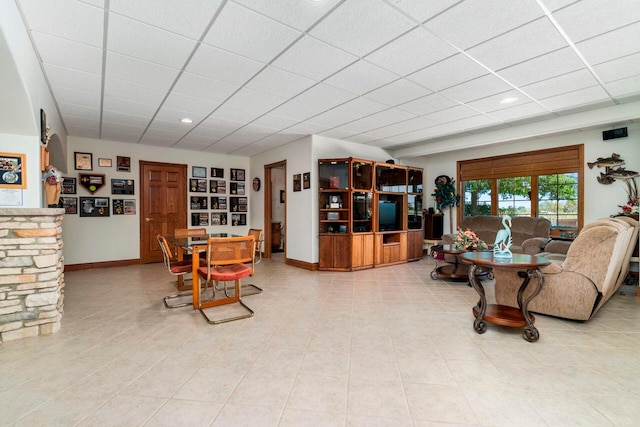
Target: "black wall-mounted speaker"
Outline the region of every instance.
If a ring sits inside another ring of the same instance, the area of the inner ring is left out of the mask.
[[[622,127],[624,128],[620,128],[609,130],[603,131],[602,134],[603,140],[607,140],[619,138],[626,137],[628,136],[627,127]]]

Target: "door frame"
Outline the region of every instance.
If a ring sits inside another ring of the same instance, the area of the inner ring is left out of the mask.
[[[263,257],[267,258],[271,258],[272,254],[271,245],[271,239],[272,235],[271,228],[271,222],[273,191],[271,180],[271,170],[277,168],[277,169],[284,168],[284,188],[285,194],[284,205],[284,219],[285,225],[283,246],[284,248],[284,257],[287,258],[286,252],[287,250],[287,246],[286,241],[288,237],[288,233],[286,231],[287,223],[287,199],[286,195],[287,187],[286,160],[264,165],[264,179],[265,183],[264,200],[264,217],[263,221],[264,225],[264,240],[265,244]]]

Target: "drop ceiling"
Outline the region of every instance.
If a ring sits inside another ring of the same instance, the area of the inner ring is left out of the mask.
[[[395,150],[452,137],[555,118],[574,113],[640,100],[640,0],[443,0],[437,1],[411,0],[16,0],[69,135],[199,151],[251,156],[313,134]]]

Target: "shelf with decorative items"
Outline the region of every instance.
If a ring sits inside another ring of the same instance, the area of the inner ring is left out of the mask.
[[[422,169],[355,158],[319,159],[319,270],[349,271],[407,262],[407,235],[415,230],[420,243],[420,258],[422,254],[421,246],[422,240]],[[408,192],[411,191],[411,211],[407,208]],[[419,259],[412,254],[411,259]]]

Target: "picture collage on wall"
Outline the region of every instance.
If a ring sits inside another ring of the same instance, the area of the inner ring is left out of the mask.
[[[189,199],[191,226],[204,226],[229,225],[229,214],[227,210],[232,211],[231,226],[247,225],[248,197],[235,197],[245,195],[245,169],[230,168],[229,173],[229,186],[225,178],[225,168],[208,168],[201,166],[192,166],[192,173],[189,179],[189,192],[198,194],[190,194]],[[202,193],[208,193],[214,195],[206,196]],[[227,194],[232,195],[228,198]]]
[[[105,174],[94,172],[93,153],[74,153],[75,169],[80,171],[77,177],[63,177],[60,201],[66,214],[77,214],[81,217],[108,217],[112,215],[136,215],[136,199],[111,199],[107,197],[97,197],[96,193],[102,193],[108,184]],[[135,181],[131,179],[110,179],[111,195],[134,196]],[[127,156],[117,156],[115,165],[118,172],[131,172],[131,158]],[[98,168],[113,168],[113,158],[98,158]],[[77,197],[79,187],[81,193],[85,191],[94,197]]]

